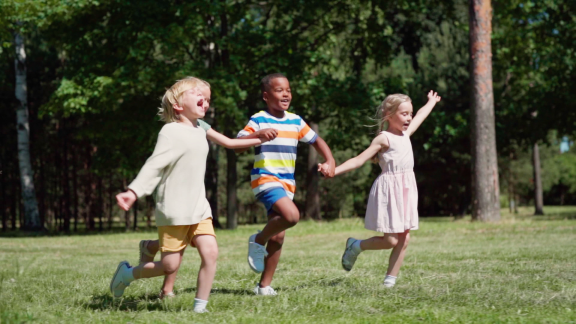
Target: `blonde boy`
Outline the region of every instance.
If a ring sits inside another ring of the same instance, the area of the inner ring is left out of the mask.
[[[128,190],[116,196],[118,204],[124,210],[129,210],[137,198],[150,194],[155,191],[156,210],[155,214],[161,254],[161,261],[144,263],[132,268],[127,261],[120,262],[110,284],[110,290],[114,297],[121,297],[131,282],[137,279],[166,275],[161,296],[172,295],[175,275],[179,268],[185,247],[189,244],[197,248],[202,260],[197,281],[197,291],[194,306],[194,312],[207,312],[206,307],[215,274],[218,248],[211,220],[212,215],[205,193],[204,180],[208,147],[205,133],[210,126],[198,120],[205,115],[204,102],[205,98],[200,89],[208,83],[197,78],[189,77],[177,82],[167,90],[162,100],[161,119],[167,123],[160,131],[155,149],[142,168],[135,180],[128,186]],[[262,139],[248,139],[241,142],[235,141],[235,147],[248,147],[262,144]]]

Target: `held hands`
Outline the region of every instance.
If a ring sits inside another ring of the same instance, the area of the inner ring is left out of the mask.
[[[136,200],[137,198],[136,194],[131,190],[127,190],[126,192],[123,192],[117,195],[116,196],[118,206],[122,209],[126,211],[128,211]]]
[[[433,102],[434,104],[438,102],[440,102],[441,98],[442,97],[438,96],[437,92],[434,92],[432,89],[428,94],[427,96],[429,100],[429,102]]]
[[[320,164],[318,164],[318,169],[317,171],[321,172],[325,178],[326,177],[331,178],[335,176],[335,162],[333,161],[327,161],[327,162]]]
[[[271,141],[271,140],[275,139],[278,135],[278,131],[275,129],[270,128],[268,129],[264,129],[256,132],[258,138],[263,142]]]

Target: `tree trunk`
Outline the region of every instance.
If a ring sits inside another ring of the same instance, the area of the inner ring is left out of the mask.
[[[236,229],[238,221],[237,208],[237,192],[236,188],[237,182],[237,158],[236,153],[232,150],[228,149],[226,150],[227,162],[227,220],[226,229]],[[228,137],[232,137],[230,132],[226,132]]]
[[[146,199],[146,220],[147,228],[151,228],[152,224],[151,223],[151,218],[154,211],[154,208],[155,206],[153,198],[151,196],[147,196]]]
[[[15,64],[16,80],[15,95],[19,102],[17,110],[18,157],[19,163],[21,186],[24,208],[25,218],[23,226],[20,228],[31,231],[39,231],[43,229],[40,219],[33,180],[33,173],[30,156],[28,109],[27,96],[26,63],[26,55],[24,43],[24,37],[18,32],[14,32],[14,42],[16,53]],[[21,25],[21,23],[16,24]]]
[[[18,204],[20,198],[19,195],[19,187],[17,179],[11,175],[11,179],[12,185],[15,190],[13,191],[13,195],[11,195],[13,198],[11,202],[11,216],[12,214],[11,222],[11,226],[12,230],[16,230],[17,226],[16,223],[18,214],[17,211],[17,202]]]
[[[110,172],[109,176],[108,197],[108,230],[112,230],[113,214],[114,198],[113,183],[113,179],[112,172]]]
[[[75,155],[74,153],[72,156],[72,190],[73,218],[74,218],[74,224],[73,228],[74,232],[77,232],[78,220],[78,193],[77,172],[77,167]]]
[[[134,203],[133,208],[134,213],[133,226],[133,230],[135,231],[137,230],[138,222],[137,223],[138,215],[138,201],[137,199]]]
[[[63,227],[64,231],[68,233],[70,230],[70,221],[71,217],[70,208],[70,192],[69,177],[68,173],[69,169],[68,162],[68,137],[65,123],[63,120],[62,125],[62,131],[63,152],[62,175],[63,173],[62,179],[63,197],[62,195],[63,213],[64,222]]]
[[[0,173],[0,210],[2,226],[2,230],[3,232],[7,230],[7,213],[8,209],[7,202],[7,196],[5,190],[6,185],[5,184],[5,179],[6,175],[1,172]],[[2,165],[3,167],[1,160],[0,162],[0,170],[3,170]]]
[[[537,143],[535,143],[533,149],[533,165],[534,183],[535,205],[535,215],[544,215],[543,208],[543,191],[541,177],[541,170],[540,161],[539,148]]]
[[[207,165],[205,179],[206,194],[212,213],[213,226],[216,228],[223,228],[219,221],[218,214],[219,216],[218,207],[218,145],[209,141],[210,150],[207,159]],[[216,124],[215,109],[211,108],[206,119],[214,128]]]
[[[485,221],[500,221],[498,166],[497,162],[495,130],[494,103],[492,79],[491,27],[492,9],[490,0],[469,0],[470,20],[469,19],[470,31],[471,79],[472,96],[471,123],[472,177],[472,216],[474,220]]]
[[[103,231],[104,216],[105,205],[104,207],[103,188],[103,181],[102,176],[98,175],[98,206],[99,228],[100,233],[101,232]]]
[[[319,186],[318,163],[318,154],[316,150],[309,146],[307,181],[306,197],[305,218],[311,218],[317,220],[321,220],[320,205]],[[318,124],[310,121],[309,125],[314,132],[318,133]]]

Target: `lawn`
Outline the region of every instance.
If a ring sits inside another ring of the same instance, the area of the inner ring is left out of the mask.
[[[450,218],[421,218],[421,229],[413,232],[412,240],[396,286],[390,290],[381,286],[387,265],[388,251],[362,253],[350,274],[341,269],[340,260],[346,237],[366,238],[373,233],[363,229],[362,219],[347,219],[331,222],[302,222],[288,232],[282,259],[273,285],[280,294],[274,297],[252,295],[251,290],[259,277],[250,271],[246,263],[247,237],[261,226],[241,226],[237,231],[217,231],[220,250],[218,270],[207,314],[195,314],[192,310],[196,277],[199,261],[196,250],[188,249],[177,281],[176,298],[165,301],[157,300],[162,278],[136,281],[127,289],[124,299],[113,301],[108,290],[109,282],[119,260],[136,262],[138,241],[155,237],[155,232],[23,238],[0,238],[0,322],[48,322],[173,323],[182,322],[205,323],[428,323],[576,323],[576,207],[553,207],[545,209],[547,216],[530,216],[527,208],[517,215],[503,214],[503,221],[498,224],[473,223],[467,218],[455,221]]]

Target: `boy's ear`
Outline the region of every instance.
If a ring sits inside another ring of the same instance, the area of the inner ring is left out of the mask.
[[[268,99],[268,94],[266,91],[264,93],[263,91],[262,98],[266,103]]]
[[[179,106],[178,103],[177,103],[173,104],[173,106],[174,110],[178,111],[182,111],[184,110],[183,107]]]

